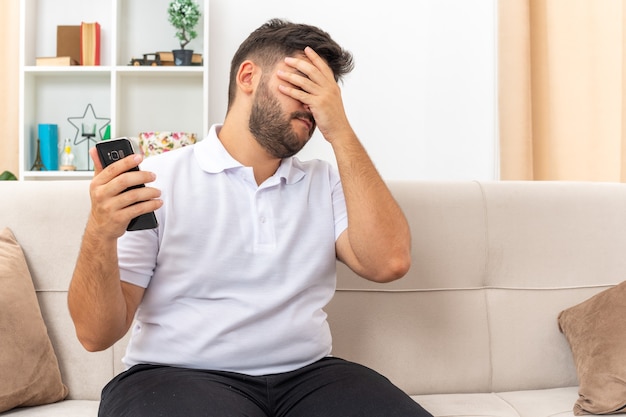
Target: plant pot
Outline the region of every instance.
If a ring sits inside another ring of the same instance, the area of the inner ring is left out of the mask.
[[[191,65],[192,58],[193,54],[193,50],[180,49],[178,50],[173,50],[174,62],[175,66],[187,66]]]

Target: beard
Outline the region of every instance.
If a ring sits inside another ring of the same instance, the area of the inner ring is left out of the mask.
[[[293,112],[288,117],[284,117],[282,109],[278,100],[270,94],[269,89],[264,81],[261,81],[252,107],[249,122],[249,129],[256,140],[269,154],[276,158],[285,158],[293,156],[301,150],[311,137],[316,127],[315,121],[311,114],[306,112]],[[295,119],[306,119],[311,121],[311,128],[306,139],[301,140],[291,126],[291,121]]]

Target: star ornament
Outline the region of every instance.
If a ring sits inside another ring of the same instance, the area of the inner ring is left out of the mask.
[[[103,136],[103,132],[110,123],[110,118],[105,118],[96,116],[93,106],[89,103],[85,109],[83,116],[69,117],[67,119],[68,121],[76,130],[74,141],[74,145],[78,145],[86,141],[94,140],[95,141],[102,140]],[[99,139],[91,136],[87,136],[83,134],[83,125],[88,126],[95,126],[96,130],[99,134]]]

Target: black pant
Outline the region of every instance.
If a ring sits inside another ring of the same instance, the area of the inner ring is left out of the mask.
[[[230,372],[197,370],[153,365],[138,365],[117,376],[103,389],[99,417],[175,417],[386,417],[433,417],[418,404],[384,377],[369,368],[337,358],[326,358],[298,370],[286,373],[260,376],[251,376]]]

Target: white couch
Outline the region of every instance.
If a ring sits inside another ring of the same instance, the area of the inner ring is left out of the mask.
[[[357,278],[340,264],[337,294],[327,309],[334,336],[334,355],[364,363],[386,375],[436,416],[546,417],[551,416],[572,416],[572,408],[577,398],[577,376],[570,347],[557,325],[558,312],[622,281],[626,275],[626,184],[562,182],[406,182],[390,182],[393,193],[408,215],[413,237],[413,265],[406,278],[390,284],[379,285]],[[47,328],[59,361],[62,378],[70,391],[68,399],[59,403],[7,411],[3,416],[42,416],[51,417],[96,416],[100,390],[120,370],[125,341],[101,353],[88,353],[78,344],[66,305],[67,290],[89,208],[88,181],[27,181],[23,182],[0,182],[0,228],[10,226],[25,252]]]

